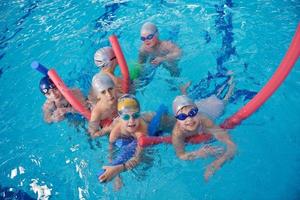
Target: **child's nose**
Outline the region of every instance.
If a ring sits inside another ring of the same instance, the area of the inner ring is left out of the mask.
[[[111,93],[110,91],[105,94],[109,97],[113,96],[112,95],[112,91]]]

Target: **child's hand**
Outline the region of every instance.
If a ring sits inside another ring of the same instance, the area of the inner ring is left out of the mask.
[[[209,145],[205,145],[205,146],[199,149],[196,153],[199,157],[215,156],[219,156],[224,153],[224,149],[220,147],[214,147]]]
[[[106,135],[108,132],[102,129],[98,131],[96,131],[96,132],[91,134],[92,138],[99,137]]]
[[[191,81],[188,81],[187,83],[181,86],[180,87],[181,94],[186,95],[187,95],[187,90],[190,85],[191,85]]]
[[[155,58],[151,61],[151,64],[156,65],[158,65],[166,59],[164,58],[159,56]]]
[[[122,168],[123,167],[118,165],[116,166],[104,166],[103,168],[105,171],[102,175],[98,177],[98,180],[101,182],[106,182],[110,181],[110,180],[121,172]]]
[[[117,176],[115,179],[114,183],[114,187],[116,191],[120,190],[122,188],[123,184],[122,180],[120,176]]]
[[[206,171],[205,169],[204,177],[205,181],[208,181],[210,177],[214,175],[214,173],[221,167],[216,163],[212,163],[211,165],[207,166]]]
[[[61,111],[63,112],[66,113],[74,113],[77,111],[72,107],[68,107],[66,108],[62,108],[65,109]]]
[[[65,116],[64,117],[65,111],[61,109],[57,109],[57,110],[53,112],[53,115],[54,121],[59,121],[63,120]]]

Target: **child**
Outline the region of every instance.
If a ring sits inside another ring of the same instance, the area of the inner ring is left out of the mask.
[[[138,100],[132,95],[126,94],[119,98],[118,103],[118,107],[119,119],[113,128],[110,134],[109,140],[110,144],[110,148],[112,151],[113,143],[119,138],[131,138],[138,139],[142,136],[147,136],[147,125],[140,113],[140,106]],[[125,163],[113,166],[104,166],[105,172],[98,178],[100,182],[104,182],[109,181],[116,176],[122,172],[134,168],[140,161],[141,154],[144,149],[137,144],[136,150],[134,156]],[[122,183],[119,175],[116,180],[116,187],[120,188]]]
[[[175,76],[178,77],[180,73],[180,72],[177,66],[177,63],[181,55],[181,50],[174,44],[170,41],[163,41],[159,40],[159,35],[158,30],[155,24],[149,22],[145,22],[147,23],[144,23],[141,29],[141,39],[143,43],[139,51],[139,55],[138,62],[141,64],[145,64],[149,58],[151,64],[155,66],[157,66],[161,64],[170,72],[171,76]]]
[[[101,136],[107,133],[111,128],[112,123],[114,119],[117,115],[117,94],[113,80],[106,73],[100,72],[93,77],[92,82],[92,91],[94,99],[90,99],[91,103],[92,101],[91,118],[89,124],[89,132],[92,137]],[[103,129],[99,126],[101,125]]]
[[[174,127],[172,134],[172,142],[175,149],[177,155],[180,159],[187,160],[192,160],[198,158],[202,158],[206,157],[210,155],[216,155],[220,152],[220,148],[215,148],[206,146],[196,151],[190,152],[185,152],[185,144],[184,142],[186,137],[194,135],[201,133],[210,133],[215,138],[226,145],[226,151],[208,166],[206,168],[204,175],[206,182],[225,162],[233,157],[236,151],[236,145],[232,141],[226,131],[217,126],[208,118],[198,113],[198,109],[196,104],[190,99],[184,95],[180,95],[182,96],[177,96],[173,102],[173,111],[174,115],[177,120]]]
[[[66,114],[69,113],[75,113],[77,112],[67,101],[48,76],[44,76],[40,81],[39,88],[40,86],[40,91],[44,94],[47,99],[43,106],[44,120],[48,123],[56,122],[60,121],[64,119]],[[73,89],[71,90],[78,100],[84,105],[86,105],[85,99],[79,89]]]

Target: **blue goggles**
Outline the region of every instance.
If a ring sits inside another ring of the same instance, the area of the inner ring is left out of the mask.
[[[133,115],[127,114],[120,114],[120,116],[123,120],[127,121],[132,117],[134,119],[138,119],[140,116],[140,112],[136,112],[136,113],[131,114]]]
[[[196,108],[192,108],[188,113],[189,114],[182,113],[174,117],[177,119],[182,121],[186,119],[187,117],[191,117],[191,118],[195,117],[198,113],[198,108],[194,107]]]
[[[149,36],[143,37],[142,35],[141,39],[142,41],[149,40],[153,39],[153,38],[157,32],[157,29],[154,33],[147,35]]]
[[[55,89],[56,88],[54,84],[50,84],[50,85],[47,86],[49,87],[46,87],[41,90],[44,95],[49,95],[51,89]]]

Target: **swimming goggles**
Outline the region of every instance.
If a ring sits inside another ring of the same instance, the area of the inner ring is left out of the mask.
[[[194,107],[196,108],[192,108],[188,113],[189,114],[182,113],[174,117],[177,119],[182,121],[186,119],[187,117],[191,117],[191,118],[195,117],[198,113],[198,108]]]
[[[47,87],[49,88],[43,88],[42,91],[44,95],[49,95],[50,89],[52,89],[57,88],[53,85],[51,84]]]
[[[131,117],[134,119],[138,119],[140,116],[140,112],[136,112],[136,113],[131,114],[133,115],[127,114],[120,114],[120,116],[123,120],[128,121],[130,118]]]
[[[108,65],[108,63],[102,60],[94,60],[97,62],[97,66],[101,68],[106,67],[104,66]],[[117,58],[115,57],[113,57],[109,60],[112,61]]]
[[[145,37],[141,36],[141,40],[143,41],[147,40],[151,40],[155,35],[157,33],[157,29],[154,33],[150,34],[149,35]]]

